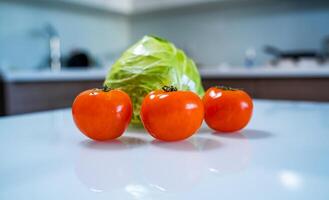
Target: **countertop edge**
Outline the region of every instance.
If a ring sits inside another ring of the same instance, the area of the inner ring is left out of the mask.
[[[208,68],[199,69],[200,74],[203,79],[218,79],[222,78],[239,79],[251,79],[256,78],[258,79],[263,78],[267,79],[268,78],[329,78],[329,68],[309,69],[283,69],[253,68],[249,69],[245,68],[228,69]],[[62,71],[58,72],[44,71],[39,72],[37,71],[19,71],[15,72],[7,71],[2,72],[0,76],[3,82],[7,83],[26,82],[44,82],[67,81],[86,81],[105,80],[106,75],[108,71],[103,69],[101,70],[82,70]]]

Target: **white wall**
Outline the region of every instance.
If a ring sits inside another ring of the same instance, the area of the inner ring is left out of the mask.
[[[199,63],[206,65],[215,65],[222,62],[228,62],[233,65],[241,65],[244,61],[245,50],[250,47],[256,48],[258,55],[257,59],[259,64],[267,61],[270,57],[265,55],[262,50],[264,45],[269,44],[274,45],[283,49],[307,48],[314,49],[320,48],[321,39],[329,34],[329,9],[328,2],[300,1],[281,2],[275,1],[268,3],[257,3],[240,2],[212,4],[205,7],[178,9],[174,11],[164,11],[136,16],[131,19],[132,29],[132,41],[136,41],[145,34],[153,34],[161,36],[173,41],[178,46],[187,49],[187,52]]]
[[[62,50],[64,55],[74,48],[82,48],[87,50],[100,57],[120,51],[127,47],[129,40],[129,24],[126,17],[94,10],[90,10],[81,8],[73,8],[66,5],[52,5],[31,3],[0,2],[0,64],[3,67],[18,68],[32,68],[38,66],[46,57],[48,52],[47,39],[34,32],[41,30],[46,23],[51,23],[58,31],[62,40]]]

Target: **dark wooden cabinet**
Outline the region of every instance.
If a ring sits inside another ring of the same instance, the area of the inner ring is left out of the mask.
[[[77,94],[86,89],[94,88],[98,88],[102,86],[103,80],[93,80],[89,81],[57,81],[43,82],[45,81],[37,82],[16,82],[2,83],[2,96],[1,100],[2,106],[1,115],[8,115],[39,111],[61,108],[67,107],[71,106],[74,99]]]
[[[61,108],[70,107],[76,95],[80,93],[81,91],[92,88],[101,87],[103,82],[103,78],[102,80],[70,81],[60,81],[20,82],[1,82],[0,87],[0,115],[9,115],[54,109]],[[329,101],[329,78],[223,78],[217,77],[219,78],[203,78],[203,84],[206,89],[212,86],[219,85],[225,85],[238,88],[242,88],[248,92],[253,98],[268,99],[304,100],[315,101]]]
[[[206,89],[215,85],[225,85],[238,88],[242,88],[248,92],[253,98],[268,99],[276,99],[295,100],[318,101],[329,101],[329,78],[253,78],[243,79],[235,78],[237,79],[219,78],[203,78],[203,84]]]

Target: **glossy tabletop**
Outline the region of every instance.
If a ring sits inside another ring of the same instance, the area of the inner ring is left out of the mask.
[[[100,143],[89,140],[80,133],[73,123],[69,109],[0,118],[0,200],[13,199],[17,200],[24,199],[42,200],[47,199],[104,199],[108,200],[143,199],[147,200],[154,199],[160,200],[169,199],[205,199],[209,200],[226,199],[280,200],[289,199],[329,199],[329,103],[317,103],[278,101],[256,101],[253,119],[247,128],[241,132],[230,135],[214,133],[206,125],[202,126],[197,134],[185,141],[170,143],[165,143],[154,140],[142,130],[130,129],[118,140]]]

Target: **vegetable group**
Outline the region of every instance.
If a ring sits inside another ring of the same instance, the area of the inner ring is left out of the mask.
[[[144,36],[141,40],[127,50],[123,54],[113,65],[104,82],[104,90],[96,89],[84,91],[77,96],[72,107],[72,112],[75,123],[82,133],[94,140],[110,140],[121,136],[131,121],[135,125],[143,124],[145,129],[155,138],[165,141],[173,141],[182,140],[189,137],[195,133],[201,125],[204,118],[210,128],[222,132],[233,132],[244,128],[248,123],[251,117],[253,108],[252,100],[247,93],[241,90],[225,87],[212,87],[204,94],[199,73],[193,61],[181,50],[165,39],[153,36]],[[112,91],[108,88],[117,88]],[[204,95],[203,99],[199,99]]]
[[[213,129],[217,131],[224,132],[234,132],[240,130],[246,126],[250,120],[252,115],[253,107],[252,100],[248,94],[242,90],[228,87],[213,87],[209,88],[203,98],[203,100],[205,111],[205,120],[208,126]]]
[[[129,96],[125,92],[118,90],[111,90],[107,88],[102,89],[97,89],[87,90],[79,94],[75,99],[73,103],[72,109],[72,113],[74,121],[77,126],[83,134],[92,139],[101,141],[114,139],[122,135],[126,129],[131,119],[132,113],[132,104]]]
[[[188,91],[177,91],[177,89],[173,87],[164,87],[163,90],[157,90],[150,93],[144,98],[141,108],[141,118],[145,128],[154,138],[165,141],[174,141],[186,139],[195,133],[201,125],[203,120],[204,112],[202,101],[195,93]]]

